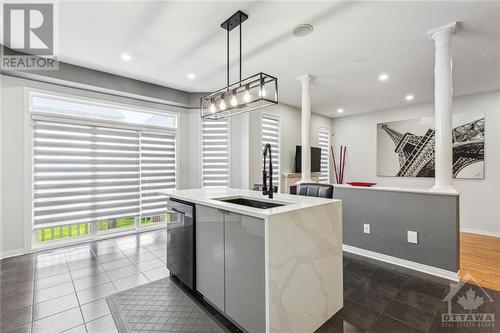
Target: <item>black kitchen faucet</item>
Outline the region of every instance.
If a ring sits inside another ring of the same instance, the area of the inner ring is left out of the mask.
[[[263,156],[263,184],[262,191],[263,195],[268,195],[271,200],[273,197],[273,185],[272,178],[273,170],[272,163],[271,146],[268,142],[264,147]],[[268,153],[269,155],[269,174],[267,174],[266,167],[266,158]],[[267,179],[269,179],[269,186],[267,186]]]

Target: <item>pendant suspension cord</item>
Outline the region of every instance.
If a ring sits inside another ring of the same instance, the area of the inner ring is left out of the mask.
[[[229,61],[230,53],[229,46],[230,48],[229,41],[229,37],[230,39],[229,33],[229,29],[227,29],[227,90],[229,93],[229,84],[230,86],[229,79]]]
[[[242,75],[242,24],[240,21],[239,32],[239,51],[240,55],[239,60],[239,77],[240,85],[241,87]]]

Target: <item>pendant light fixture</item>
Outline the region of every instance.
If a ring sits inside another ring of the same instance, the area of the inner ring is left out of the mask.
[[[226,118],[242,113],[259,109],[274,104],[278,104],[278,87],[277,78],[261,72],[242,80],[242,23],[248,19],[248,15],[240,11],[238,11],[220,25],[227,33],[227,86],[201,98],[200,99],[201,118],[217,119]],[[239,81],[230,85],[229,65],[230,67],[230,48],[229,44],[230,32],[237,27],[239,27]]]

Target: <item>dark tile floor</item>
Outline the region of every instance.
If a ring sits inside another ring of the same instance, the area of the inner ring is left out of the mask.
[[[105,299],[109,295],[168,276],[168,271],[165,267],[166,255],[166,230],[160,230],[131,236],[126,236],[6,259],[0,261],[0,332],[89,332],[110,333],[117,331]],[[319,329],[317,333],[332,332],[472,332],[487,333],[500,332],[500,322],[494,327],[478,327],[477,321],[474,327],[464,327],[463,323],[455,323],[453,328],[442,327],[441,315],[448,312],[448,303],[443,301],[450,289],[449,281],[396,266],[345,253],[344,258],[344,308]],[[491,313],[500,319],[500,293],[470,285],[464,285],[452,299],[454,313]]]
[[[450,282],[455,286],[454,282],[386,263],[373,260],[348,253],[344,253],[344,308],[319,329],[316,333],[337,332],[438,332],[470,332],[487,333],[500,332],[500,323],[498,319],[492,323],[487,321],[471,323],[461,322],[454,322],[451,328],[449,323],[442,323],[442,314],[448,314],[448,304],[445,300],[450,291]],[[482,289],[476,285],[464,284],[451,297],[452,307],[451,313],[466,314],[491,314],[500,319],[500,292],[487,289]],[[460,303],[467,305],[470,309],[466,310]],[[463,296],[468,304],[460,300]],[[473,296],[468,298],[467,291]],[[473,303],[475,299],[479,303]]]

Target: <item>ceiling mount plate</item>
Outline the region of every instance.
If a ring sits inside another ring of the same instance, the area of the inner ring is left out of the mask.
[[[221,27],[226,30],[230,31],[237,27],[242,23],[248,19],[248,15],[242,12],[243,11],[238,11],[225,21],[221,24]]]

